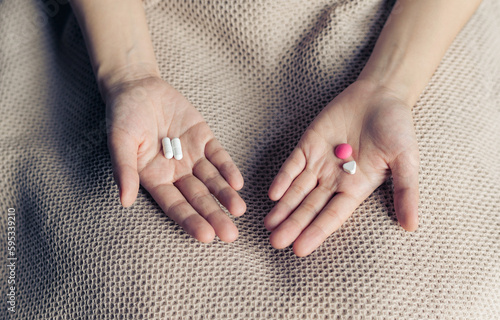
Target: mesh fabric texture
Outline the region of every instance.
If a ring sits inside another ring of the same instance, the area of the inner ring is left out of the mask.
[[[106,144],[105,114],[80,29],[66,1],[0,0],[0,152],[1,264],[7,264],[7,209],[15,208],[17,229],[16,314],[6,311],[8,268],[0,268],[2,307],[0,315],[12,319],[462,319],[500,319],[500,19],[500,2],[485,0],[456,39],[412,111],[420,150],[420,228],[414,233],[405,232],[395,220],[391,179],[379,187],[327,241],[307,258],[297,258],[290,249],[274,250],[262,220],[274,204],[267,198],[267,188],[307,126],[327,103],[355,80],[367,60],[394,2],[375,0],[304,1],[148,1],[144,3],[162,77],[186,96],[200,111],[223,146],[228,150],[246,180],[241,194],[249,206],[246,215],[234,219],[240,238],[230,245],[217,239],[209,244],[198,243],[167,217],[142,187],[133,207],[121,208]]]

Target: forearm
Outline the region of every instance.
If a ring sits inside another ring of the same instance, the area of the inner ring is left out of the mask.
[[[72,0],[70,2],[83,33],[99,89],[104,99],[108,90],[115,84],[121,81],[143,78],[152,75],[160,76],[148,28],[143,5],[141,0]]]
[[[427,84],[448,48],[456,36],[470,18],[480,4],[481,0],[399,0],[391,14],[378,39],[372,54],[357,80],[367,80],[389,89],[411,107],[415,104],[420,94]]]

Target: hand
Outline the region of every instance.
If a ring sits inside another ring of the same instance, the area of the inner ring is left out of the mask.
[[[271,231],[270,241],[274,248],[284,248],[294,242],[293,249],[298,256],[306,256],[324,242],[326,238],[339,228],[359,205],[365,199],[392,174],[394,182],[394,204],[397,218],[405,230],[414,231],[418,224],[418,176],[419,160],[418,147],[412,121],[411,108],[389,90],[365,81],[356,81],[326,106],[307,129],[296,147],[283,165],[269,189],[269,198],[278,202],[264,220],[266,228]],[[349,143],[353,148],[352,157],[343,161],[334,155],[334,148],[341,143]],[[343,171],[342,164],[353,159],[357,164],[357,172],[351,175]]]
[[[121,201],[124,207],[132,205],[136,198],[140,183],[152,196],[168,216],[178,223],[188,233],[200,241],[211,242],[216,234],[222,241],[231,242],[237,238],[239,232],[229,217],[225,214],[212,196],[212,194],[235,216],[241,216],[246,210],[246,204],[236,191],[243,187],[243,178],[228,154],[216,139],[199,112],[176,90],[158,77],[147,77],[137,80],[120,82],[107,91],[106,97],[108,130],[108,146],[110,151],[115,179],[119,187]],[[183,156],[182,160],[168,159],[164,157],[161,142],[167,136],[171,138],[179,137],[182,144]]]

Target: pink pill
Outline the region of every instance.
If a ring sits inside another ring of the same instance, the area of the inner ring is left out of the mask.
[[[351,156],[352,152],[352,148],[349,144],[345,143],[338,145],[335,149],[335,154],[338,158],[343,159],[349,158]]]

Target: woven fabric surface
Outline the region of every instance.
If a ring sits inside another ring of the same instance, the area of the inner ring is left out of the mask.
[[[271,247],[263,219],[274,204],[266,196],[270,183],[308,125],[326,104],[355,80],[367,60],[394,3],[380,0],[296,1],[144,1],[144,5],[162,77],[187,97],[203,116],[241,170],[246,182],[241,194],[249,206],[246,215],[233,219],[239,230],[239,239],[230,245],[217,239],[208,245],[196,241],[170,220],[142,187],[135,205],[125,210],[120,204],[107,149],[104,104],[99,94],[80,29],[67,1],[0,0],[0,203],[1,319],[500,319],[500,19],[500,3],[496,0],[485,0],[455,40],[413,110],[421,157],[420,180],[419,230],[412,233],[404,231],[395,219],[391,179],[379,187],[323,245],[306,258],[297,258],[290,248],[278,250]],[[16,211],[15,313],[8,311],[7,211]]]

